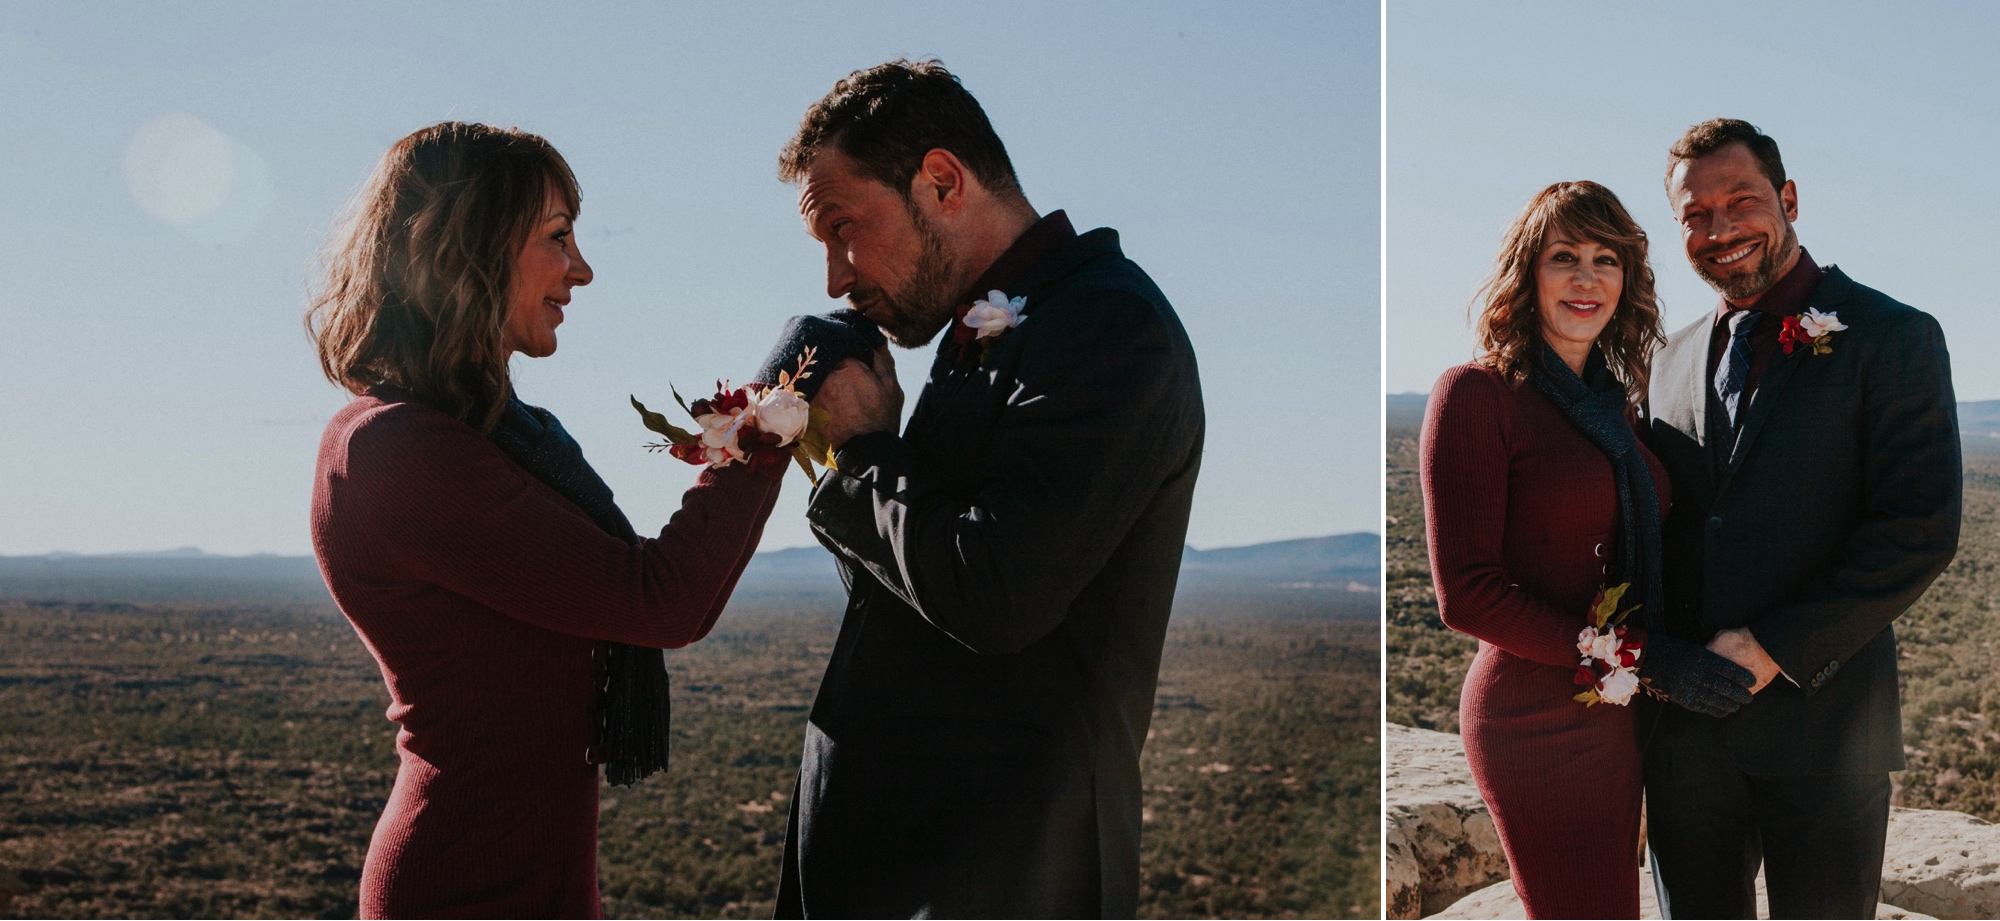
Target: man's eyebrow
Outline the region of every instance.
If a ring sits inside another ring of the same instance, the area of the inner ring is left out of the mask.
[[[821,220],[839,211],[840,207],[839,202],[820,197],[815,197],[802,202],[801,215],[808,227],[809,231],[813,231]]]

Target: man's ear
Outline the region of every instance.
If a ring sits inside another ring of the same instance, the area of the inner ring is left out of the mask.
[[[1780,191],[1780,198],[1786,220],[1790,222],[1796,222],[1798,215],[1798,205],[1796,188],[1794,180],[1787,179],[1783,187]]]
[[[911,200],[927,208],[935,207],[944,216],[954,215],[965,206],[971,174],[964,164],[950,151],[940,148],[935,148],[926,153],[912,181]]]

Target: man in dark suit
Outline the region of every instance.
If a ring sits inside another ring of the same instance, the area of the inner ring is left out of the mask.
[[[815,397],[838,461],[812,497],[807,516],[820,541],[838,556],[851,599],[809,722],[779,894],[778,916],[1132,916],[1137,910],[1141,794],[1140,763],[1201,452],[1205,418],[1193,350],[1170,304],[1105,228],[1077,235],[1061,211],[1039,216],[1022,194],[1004,149],[974,98],[937,62],[894,62],[852,74],[812,108],[781,159],[781,177],[798,185],[809,232],[826,246],[829,296],[844,297],[902,348],[920,347],[947,329],[905,432],[896,435],[902,398],[887,351],[834,368]]]
[[[1753,878],[1764,867],[1772,917],[1874,918],[1891,794],[1888,773],[1903,768],[1894,621],[1953,559],[1959,530],[1961,469],[1953,393],[1944,338],[1935,319],[1815,262],[1795,239],[1798,197],[1772,140],[1744,121],[1718,119],[1692,127],[1670,152],[1667,189],[1691,264],[1723,297],[1715,313],[1672,335],[1653,365],[1649,389],[1650,441],[1669,471],[1674,496],[1664,538],[1668,632],[1722,654],[1756,675],[1755,698],[1722,719],[1674,707],[1652,707],[1645,773],[1652,866],[1662,912],[1669,918],[1755,918]]]

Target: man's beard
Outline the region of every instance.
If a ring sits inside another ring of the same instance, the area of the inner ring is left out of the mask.
[[[1774,249],[1767,247],[1761,256],[1755,272],[1726,281],[1710,273],[1706,260],[1698,257],[1690,260],[1697,273],[1727,301],[1736,302],[1750,301],[1768,291],[1780,278],[1785,265],[1797,247],[1796,234],[1791,224],[1787,223],[1780,245]]]
[[[960,293],[952,279],[957,275],[955,262],[947,252],[942,235],[936,232],[923,214],[912,207],[909,212],[921,241],[921,247],[906,289],[893,294],[881,288],[850,295],[849,302],[858,306],[863,303],[875,308],[877,322],[892,343],[902,348],[915,349],[928,344],[954,317]]]

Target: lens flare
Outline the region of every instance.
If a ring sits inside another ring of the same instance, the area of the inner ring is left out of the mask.
[[[268,170],[262,156],[198,118],[179,113],[154,117],[139,127],[128,144],[125,159],[126,177],[132,197],[142,209],[188,234],[199,242],[211,245],[241,239],[254,229],[271,202]]]

